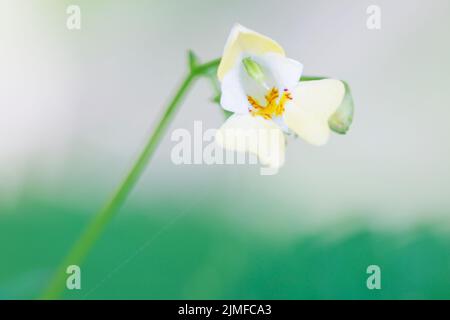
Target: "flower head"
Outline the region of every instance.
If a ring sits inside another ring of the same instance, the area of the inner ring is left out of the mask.
[[[216,136],[216,142],[226,149],[256,153],[262,163],[273,168],[278,168],[284,163],[285,141],[284,133],[293,132],[310,144],[317,145],[323,145],[328,141],[330,133],[328,121],[342,103],[346,90],[344,85],[340,80],[329,79],[300,82],[303,69],[303,65],[299,62],[286,57],[283,48],[275,41],[265,36],[239,25],[235,25],[232,30],[227,41],[217,75],[221,85],[222,94],[220,104],[224,109],[234,113],[222,126]],[[260,132],[249,138],[250,131]]]

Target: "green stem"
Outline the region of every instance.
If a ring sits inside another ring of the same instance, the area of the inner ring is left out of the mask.
[[[312,76],[302,76],[300,80],[301,81],[313,81],[326,79],[326,77]]]
[[[156,149],[176,111],[180,105],[184,97],[193,84],[195,79],[200,76],[209,74],[218,67],[221,59],[216,59],[204,64],[195,66],[185,78],[172,99],[167,106],[157,125],[140,155],[128,173],[111,198],[106,204],[92,219],[56,272],[49,285],[41,297],[41,299],[57,299],[63,292],[65,288],[66,275],[66,268],[70,265],[81,265],[87,256],[90,250],[105,228],[124,203],[144,171]]]

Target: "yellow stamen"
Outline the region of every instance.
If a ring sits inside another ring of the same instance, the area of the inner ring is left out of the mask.
[[[292,99],[290,92],[286,88],[280,98],[279,92],[277,88],[271,88],[265,96],[266,103],[265,106],[261,105],[254,97],[248,96],[248,100],[251,106],[250,113],[254,116],[261,116],[266,119],[271,119],[274,117],[280,116],[284,113],[285,109],[285,105],[287,101]]]

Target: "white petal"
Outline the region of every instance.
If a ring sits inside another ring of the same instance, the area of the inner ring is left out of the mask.
[[[326,79],[315,81],[307,81],[299,83],[292,91],[293,98],[293,102],[288,105],[284,115],[284,119],[287,126],[307,142],[316,145],[323,145],[328,141],[330,132],[328,121],[330,117],[337,109],[343,100],[345,93],[345,86],[341,81],[332,79]]]
[[[249,114],[243,115],[234,114],[221,126],[216,135],[216,143],[225,149],[240,152],[249,152],[257,155],[261,163],[272,168],[278,168],[282,166],[284,162],[285,150],[285,140],[284,135],[277,125],[271,121],[263,119],[262,117],[255,117]]]
[[[284,89],[290,89],[294,87],[299,83],[302,73],[303,69],[303,65],[297,61],[276,53],[267,53],[260,56],[254,56],[253,59],[263,67],[263,69],[267,71],[269,75],[273,80],[273,86],[281,90]]]
[[[272,52],[285,55],[283,48],[276,42],[268,37],[246,28],[238,24],[236,24],[233,28],[227,40],[217,74],[220,81],[222,81],[226,74],[235,66],[236,62],[240,62],[242,55],[244,52],[250,55],[260,55],[268,52]]]
[[[266,77],[267,89],[258,83],[247,74],[242,63],[238,64],[226,74],[221,84],[221,89],[222,93],[221,100],[221,106],[227,110],[236,113],[247,113],[250,106],[247,97],[251,96],[259,101],[263,103],[268,89],[275,87],[280,90],[289,89],[297,85],[301,76],[303,68],[302,64],[296,61],[275,53],[267,53],[263,55],[252,57],[261,67]]]
[[[225,76],[221,84],[221,99],[220,104],[224,109],[234,113],[248,113],[249,103],[245,92],[242,84],[241,73],[241,69],[238,65]]]

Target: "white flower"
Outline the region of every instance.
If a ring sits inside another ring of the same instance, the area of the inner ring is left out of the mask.
[[[323,145],[328,141],[330,133],[328,121],[340,105],[345,95],[345,86],[341,81],[332,79],[300,82],[303,67],[301,63],[286,57],[283,48],[272,39],[248,29],[240,25],[235,25],[227,41],[218,71],[218,77],[221,84],[221,106],[234,114],[225,122],[216,135],[216,142],[225,149],[255,153],[263,164],[276,169],[284,164],[285,140],[284,132],[292,131],[310,144],[317,145]],[[249,139],[247,131],[260,132]],[[265,131],[271,134],[260,134]]]

